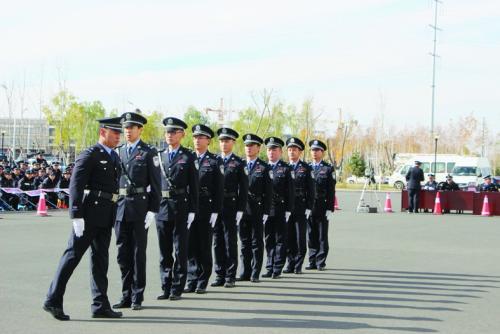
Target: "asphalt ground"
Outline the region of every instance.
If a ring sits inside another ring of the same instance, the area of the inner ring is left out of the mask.
[[[66,211],[50,212],[51,217],[37,217],[34,213],[2,214],[0,221],[0,333],[7,333],[183,333],[405,333],[500,333],[500,217],[484,218],[468,214],[435,216],[431,214],[409,214],[398,212],[391,214],[359,214],[354,212],[361,192],[338,192],[341,210],[335,213],[335,222],[329,226],[331,248],[326,272],[306,272],[302,275],[289,274],[278,280],[264,279],[259,284],[241,283],[234,289],[210,288],[205,295],[184,294],[181,301],[156,301],[156,295],[160,292],[158,266],[158,249],[156,231],[152,228],[149,234],[147,285],[143,311],[124,310],[124,318],[117,320],[92,319],[90,311],[89,269],[87,253],[69,283],[65,297],[65,310],[73,320],[60,323],[42,310],[42,304],[60,256],[66,245],[71,225]],[[111,303],[118,302],[120,295],[120,278],[114,236],[110,249],[109,294]],[[399,193],[392,193],[393,207],[399,208]],[[384,192],[379,198],[383,205]]]

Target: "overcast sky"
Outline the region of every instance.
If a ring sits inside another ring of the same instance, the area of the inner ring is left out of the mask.
[[[227,107],[237,110],[252,105],[251,93],[273,88],[277,98],[288,103],[300,103],[305,97],[314,97],[316,109],[336,119],[339,107],[359,120],[370,120],[383,109],[386,121],[395,124],[430,124],[432,60],[428,53],[432,50],[433,31],[427,25],[433,22],[434,0],[423,0],[233,1],[92,1],[2,1],[0,15],[0,83],[20,85],[26,77],[28,115],[39,115],[35,108],[39,94],[40,80],[44,72],[43,96],[46,100],[57,91],[57,68],[61,69],[70,91],[83,100],[101,100],[108,109],[130,110],[129,100],[144,110],[156,109],[179,116],[190,104],[201,109],[218,106],[219,98],[224,98]],[[439,9],[439,25],[443,30],[438,36],[436,120],[441,123],[473,111],[478,118],[485,117],[492,123],[500,123],[500,2],[496,0],[445,0]],[[5,93],[0,94],[0,116],[6,116]]]

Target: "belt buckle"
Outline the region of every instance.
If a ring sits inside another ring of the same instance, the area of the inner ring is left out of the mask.
[[[127,195],[127,191],[126,188],[120,188],[119,191],[119,195],[125,196]]]
[[[162,197],[169,199],[170,197],[170,191],[166,190],[167,191],[162,191]]]
[[[113,193],[112,196],[111,201],[114,203],[116,203],[118,199],[119,195],[120,194],[117,194]]]

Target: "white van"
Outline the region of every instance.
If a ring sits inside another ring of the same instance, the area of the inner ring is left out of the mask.
[[[461,157],[457,161],[451,173],[453,177],[454,182],[458,184],[460,188],[465,188],[469,186],[476,186],[482,183],[484,176],[491,175],[491,166],[487,158],[481,157]]]
[[[405,176],[409,169],[413,166],[415,161],[417,160],[421,162],[421,167],[425,176],[425,180],[427,180],[427,174],[433,172],[436,177],[436,182],[440,182],[445,181],[447,174],[451,174],[456,162],[462,157],[455,154],[438,154],[436,157],[436,164],[434,163],[435,159],[434,154],[416,154],[411,157],[405,162],[397,167],[393,173],[389,178],[389,184],[398,189],[402,189],[406,184]]]

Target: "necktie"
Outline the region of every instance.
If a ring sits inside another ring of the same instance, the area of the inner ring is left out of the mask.
[[[251,170],[253,166],[253,162],[249,162],[248,165],[248,170],[250,171]]]
[[[130,145],[128,148],[128,156],[130,157],[132,153],[133,149],[132,145],[131,147]]]
[[[226,164],[228,160],[228,159],[226,156],[223,160],[223,163]]]
[[[169,161],[172,161],[175,155],[175,152],[171,151],[170,153],[169,151]]]
[[[111,158],[112,162],[116,165],[118,162],[118,157],[117,153],[113,150],[111,150]]]

